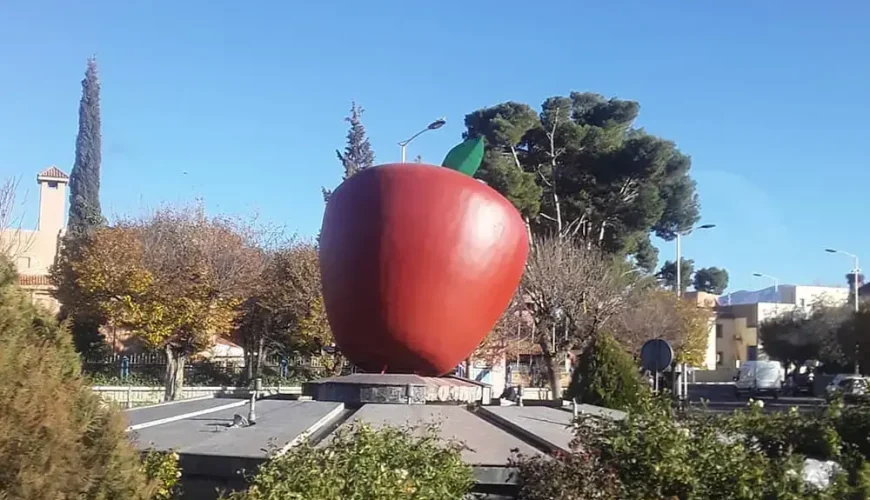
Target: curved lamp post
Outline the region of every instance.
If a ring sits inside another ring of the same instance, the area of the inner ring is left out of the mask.
[[[407,139],[398,143],[401,149],[401,162],[405,164],[406,158],[406,148],[409,143],[422,134],[426,132],[431,130],[435,130],[442,127],[446,122],[446,117],[442,117],[430,123],[426,128],[421,130]]]

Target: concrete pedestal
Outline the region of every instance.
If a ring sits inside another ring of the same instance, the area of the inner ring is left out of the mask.
[[[331,401],[354,405],[369,403],[390,404],[424,404],[431,402],[476,403],[490,404],[491,390],[488,385],[456,377],[425,377],[409,374],[353,374],[348,376],[333,377],[305,383],[303,387],[303,393],[318,401]]]

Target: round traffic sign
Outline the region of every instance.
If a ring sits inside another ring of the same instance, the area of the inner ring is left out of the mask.
[[[673,349],[669,343],[662,339],[653,339],[644,343],[641,349],[641,363],[642,367],[652,372],[658,373],[670,366],[674,359],[674,353]]]

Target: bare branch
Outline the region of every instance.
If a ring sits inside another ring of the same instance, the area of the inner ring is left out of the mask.
[[[23,231],[23,212],[16,216],[16,212],[21,204],[16,203],[16,195],[19,185],[19,179],[10,177],[0,182],[0,255],[13,259],[17,256],[27,252],[34,243],[34,235]]]

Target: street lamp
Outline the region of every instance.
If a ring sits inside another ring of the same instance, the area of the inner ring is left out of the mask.
[[[854,308],[855,312],[859,312],[859,299],[858,295],[859,285],[859,272],[860,274],[859,260],[858,256],[848,252],[828,248],[824,250],[829,253],[841,254],[852,258],[854,263],[853,274]]]
[[[681,232],[676,232],[676,291],[677,297],[681,297],[682,288],[681,285],[681,236],[688,235],[695,229],[710,229],[715,227],[715,224],[704,224]],[[688,383],[686,364],[684,362],[681,367],[682,375],[682,379],[677,386],[676,395],[678,399],[687,399]]]
[[[685,231],[676,233],[676,292],[678,297],[681,296],[681,237],[684,235],[689,235],[694,229],[710,229],[715,227],[715,224],[704,224],[695,228],[691,228]]]
[[[776,299],[776,303],[780,302],[778,291],[779,279],[773,276],[767,274],[757,273],[753,273],[753,276],[761,278],[767,278],[772,280],[774,284],[774,290]]]
[[[829,253],[837,254],[841,254],[852,258],[854,263],[853,276],[854,312],[859,313],[859,272],[860,274],[859,260],[858,256],[854,254],[836,249],[826,248],[825,251]],[[856,340],[856,358],[854,367],[855,371],[855,374],[860,374],[860,368],[857,356],[859,346]]]
[[[406,160],[406,148],[409,143],[422,134],[430,130],[435,130],[442,127],[446,122],[446,117],[442,117],[430,123],[426,128],[421,130],[407,139],[398,143],[401,148],[401,161],[403,164]]]

